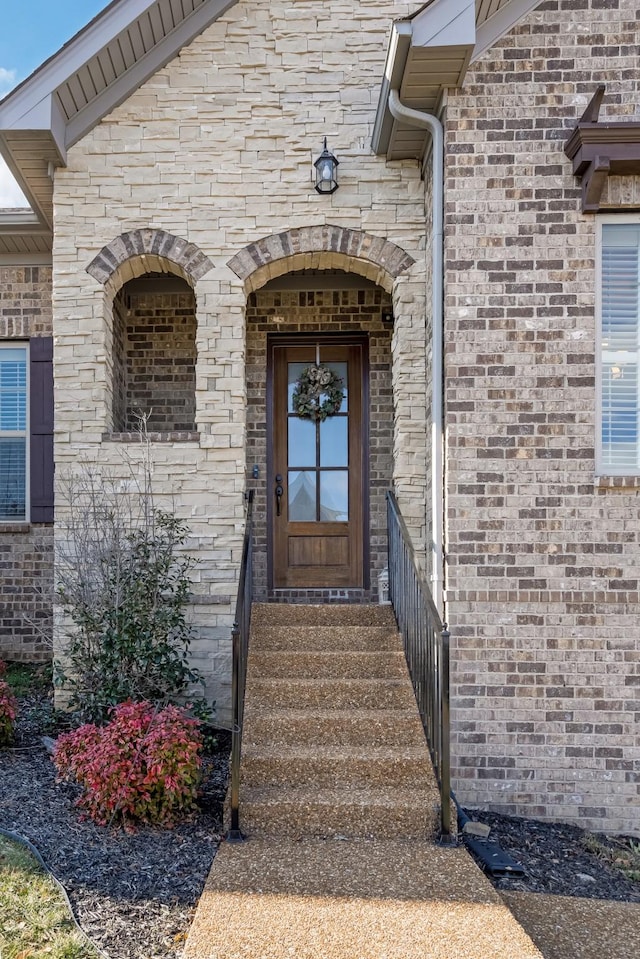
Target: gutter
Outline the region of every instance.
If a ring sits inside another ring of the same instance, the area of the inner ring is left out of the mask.
[[[444,602],[443,577],[443,488],[444,484],[443,459],[443,294],[444,244],[443,233],[444,211],[444,133],[442,124],[438,117],[406,106],[401,102],[397,88],[390,88],[387,107],[394,119],[431,133],[432,141],[431,159],[433,192],[432,249],[432,334],[431,453],[432,481],[431,514],[432,540],[431,544],[432,590],[436,608],[441,612]],[[428,350],[427,319],[425,311],[425,349]],[[427,512],[426,520],[428,528],[429,516]]]

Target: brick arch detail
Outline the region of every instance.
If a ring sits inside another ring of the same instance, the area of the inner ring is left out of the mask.
[[[334,225],[300,228],[265,237],[239,251],[226,265],[244,282],[247,293],[258,289],[277,276],[298,269],[339,269],[360,274],[391,292],[394,280],[416,262],[411,256],[391,241],[360,231]]]
[[[150,272],[162,272],[180,275],[193,287],[197,281],[213,268],[213,264],[199,247],[185,239],[158,229],[140,229],[121,234],[106,245],[102,249],[86,268],[87,272],[99,282],[111,288],[114,293],[127,281]]]

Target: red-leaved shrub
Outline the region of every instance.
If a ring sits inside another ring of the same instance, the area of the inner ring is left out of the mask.
[[[114,708],[110,722],[104,727],[87,724],[59,737],[54,754],[54,761],[60,778],[77,781],[85,790],[78,803],[98,824],[105,825],[118,821],[129,827],[133,821],[169,826],[192,810],[196,801],[201,761],[200,753],[202,745],[198,721],[188,717],[183,709],[170,705],[160,710],[149,702],[126,702]]]
[[[17,701],[8,684],[4,681],[0,680],[0,747],[9,745],[13,739],[14,725],[17,714]],[[6,671],[6,664],[0,660],[0,676],[4,675]]]

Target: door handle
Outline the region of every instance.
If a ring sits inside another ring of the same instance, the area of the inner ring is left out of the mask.
[[[284,491],[282,484],[282,476],[278,473],[275,478],[276,482],[275,490],[276,504],[276,515],[279,517],[281,514],[281,502]]]

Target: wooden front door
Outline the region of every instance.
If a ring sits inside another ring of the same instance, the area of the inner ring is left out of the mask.
[[[269,482],[272,584],[274,588],[343,588],[363,586],[366,501],[365,474],[367,439],[365,406],[366,344],[364,340],[330,338],[279,341],[274,337],[269,344],[270,402],[269,433]],[[292,400],[297,381],[303,370],[318,363],[337,373],[344,383],[344,398],[339,411],[321,422],[299,417],[293,410]]]

